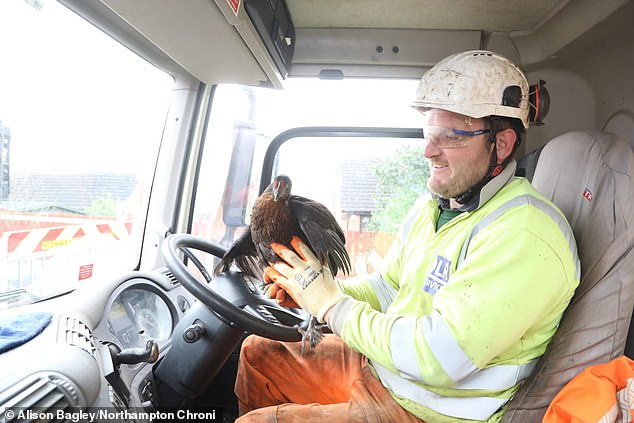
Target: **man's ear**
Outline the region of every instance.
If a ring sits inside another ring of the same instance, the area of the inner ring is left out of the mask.
[[[503,162],[505,160],[512,154],[514,146],[517,141],[517,135],[513,129],[508,128],[498,131],[496,135],[496,148],[497,152],[498,164]]]

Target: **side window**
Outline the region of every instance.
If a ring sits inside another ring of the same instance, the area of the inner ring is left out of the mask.
[[[149,64],[56,1],[1,1],[0,5],[2,52],[2,70],[0,80],[0,308],[38,300],[70,290],[81,284],[99,283],[101,279],[134,268],[138,263],[149,194],[162,133],[173,87],[173,78]]]
[[[241,231],[248,222],[249,215],[245,210],[246,205],[257,196],[262,158],[269,142],[268,138],[253,126],[253,91],[249,88],[233,85],[218,86],[214,94],[213,105],[207,131],[198,182],[191,233],[228,245]]]

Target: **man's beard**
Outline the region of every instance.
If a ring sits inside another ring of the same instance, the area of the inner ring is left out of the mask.
[[[467,164],[461,163],[460,168],[451,168],[452,174],[449,180],[441,183],[430,178],[428,181],[428,188],[433,194],[446,199],[454,198],[464,193],[477,184],[488,174],[489,164],[487,160],[479,160],[476,167],[471,163]]]

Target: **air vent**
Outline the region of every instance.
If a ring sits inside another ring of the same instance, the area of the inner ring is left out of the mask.
[[[79,401],[76,389],[73,383],[61,375],[50,373],[43,373],[34,375],[21,381],[8,390],[0,393],[0,420],[7,423],[21,421],[29,422],[34,420],[48,422],[56,419],[56,414],[61,410],[65,412],[76,410],[79,405]],[[12,414],[6,411],[12,410]],[[21,415],[20,412],[27,413]]]
[[[179,284],[177,279],[171,271],[167,268],[163,268],[161,269],[160,270],[160,274],[161,273],[167,277],[173,285]]]
[[[91,356],[96,357],[96,349],[93,336],[89,328],[84,323],[77,319],[69,316],[62,316],[60,319],[58,342],[63,342],[69,345],[78,347],[89,353]]]

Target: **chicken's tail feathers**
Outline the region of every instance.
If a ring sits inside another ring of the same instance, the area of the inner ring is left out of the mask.
[[[242,256],[233,257],[229,258],[225,256],[215,268],[214,271],[214,275],[217,276],[222,273],[231,270],[233,265],[244,274],[260,280],[262,279],[263,273],[259,260],[256,257],[240,255]]]
[[[351,273],[352,269],[350,258],[345,250],[333,250],[328,253],[325,261],[328,265],[333,276],[337,276],[336,275],[340,269],[345,275],[349,275]]]
[[[352,271],[352,267],[350,258],[345,246],[345,238],[343,239],[338,236],[330,230],[326,232],[328,236],[324,238],[328,239],[328,247],[321,249],[322,253],[322,262],[327,263],[334,277],[340,269],[344,274],[349,275]]]
[[[234,260],[227,260],[223,257],[218,264],[214,269],[214,276],[218,276],[220,274],[229,270],[233,261]]]

